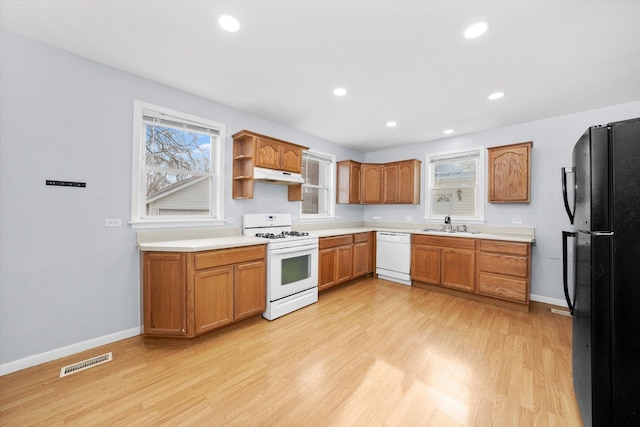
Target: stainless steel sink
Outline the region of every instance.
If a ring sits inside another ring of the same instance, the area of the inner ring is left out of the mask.
[[[457,235],[464,236],[477,235],[482,233],[479,231],[466,231],[450,230],[446,231],[439,229],[426,228],[422,229],[417,230],[419,231],[433,233],[435,233],[445,235]]]

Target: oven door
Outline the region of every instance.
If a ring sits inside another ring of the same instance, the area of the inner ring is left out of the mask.
[[[318,282],[318,244],[308,245],[279,249],[271,249],[269,255],[267,289],[267,297],[269,301],[274,301],[317,286]]]

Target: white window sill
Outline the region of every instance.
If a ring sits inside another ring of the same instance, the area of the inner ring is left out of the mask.
[[[304,217],[299,217],[298,221],[301,222],[328,222],[337,220],[338,219],[334,216],[319,216],[311,217],[308,216]]]

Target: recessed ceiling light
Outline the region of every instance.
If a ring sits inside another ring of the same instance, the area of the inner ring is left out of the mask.
[[[505,95],[504,94],[503,92],[497,92],[490,94],[488,97],[489,100],[496,100],[501,98]]]
[[[445,129],[443,133],[446,134],[451,134],[455,131],[452,129],[447,129],[446,131]]]
[[[397,122],[393,121],[388,121],[386,124],[387,127],[393,127],[397,126]]]
[[[347,90],[344,88],[337,88],[332,92],[337,96],[343,96],[347,94]]]
[[[471,39],[475,38],[480,36],[486,32],[488,28],[488,23],[484,22],[479,22],[470,26],[465,30],[464,35],[466,38]]]
[[[239,21],[235,18],[229,15],[223,15],[219,17],[218,22],[221,27],[225,30],[231,32],[236,32],[239,30],[240,26]]]

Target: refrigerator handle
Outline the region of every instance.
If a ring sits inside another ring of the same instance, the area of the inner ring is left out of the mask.
[[[562,243],[563,251],[563,279],[564,293],[568,306],[571,316],[574,312],[575,292],[574,288],[574,296],[573,301],[569,294],[568,283],[567,247],[567,241],[568,237],[575,237],[577,233],[573,232],[563,231],[562,233],[563,239]]]
[[[564,201],[565,208],[570,220],[572,225],[574,221],[574,212],[571,211],[568,200],[567,191],[566,185],[567,179],[566,177],[568,173],[575,173],[575,167],[568,168],[562,167],[562,189]],[[575,212],[575,206],[574,209]]]

